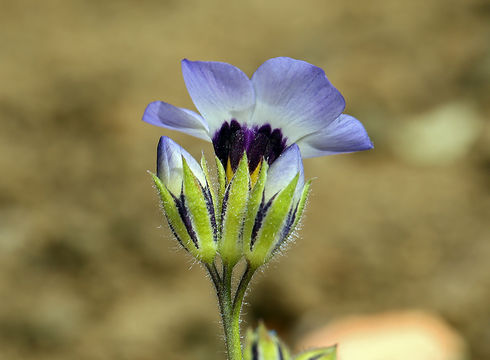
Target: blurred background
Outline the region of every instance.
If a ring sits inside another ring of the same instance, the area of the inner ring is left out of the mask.
[[[157,197],[146,169],[154,170],[158,136],[169,135],[195,155],[211,154],[211,144],[140,122],[148,102],[161,99],[178,106],[193,108],[181,76],[180,59],[217,60],[232,63],[251,75],[265,59],[288,55],[320,66],[347,100],[346,112],[363,121],[376,147],[373,151],[305,160],[306,177],[315,179],[302,231],[296,243],[256,279],[248,298],[245,325],[255,325],[261,318],[298,351],[326,326],[326,343],[332,342],[342,323],[347,333],[359,325],[344,323],[357,316],[368,330],[392,318],[389,333],[396,336],[399,316],[421,328],[436,321],[434,343],[449,341],[456,350],[450,355],[431,359],[490,359],[490,101],[490,5],[485,0],[261,1],[93,0],[1,1],[0,21],[0,359],[225,359],[214,296],[203,270],[178,249],[159,210]]]

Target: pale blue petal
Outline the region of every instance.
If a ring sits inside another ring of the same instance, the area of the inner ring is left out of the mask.
[[[157,153],[157,175],[167,187],[171,193],[177,196],[180,195],[183,181],[183,168],[182,157],[184,157],[191,170],[203,187],[206,185],[205,175],[197,161],[184,149],[182,147],[166,136],[162,136],[158,144]]]
[[[299,178],[295,192],[297,196],[300,194],[304,185],[304,171],[299,147],[295,144],[293,144],[286,149],[270,166],[267,174],[267,178],[265,188],[265,199],[267,200],[287,186],[299,172]]]
[[[254,88],[256,96],[256,106],[251,120],[251,124],[261,124],[268,123],[274,128],[280,128],[288,139],[288,144],[294,143],[297,139],[320,130],[338,117],[345,108],[345,101],[339,91],[329,82],[323,70],[306,62],[284,57],[269,59],[257,69],[252,78]]]
[[[211,138],[224,122],[234,119],[243,124],[249,120],[255,104],[255,95],[250,79],[239,69],[229,64],[218,62],[213,62],[191,61],[184,59],[182,62],[182,70],[186,86],[191,97],[196,107],[206,120],[209,127],[209,133]]]
[[[320,131],[300,139],[297,143],[301,149],[302,156],[306,158],[342,153],[347,153],[372,149],[373,145],[363,125],[355,118],[346,114],[342,114],[334,121]]]
[[[205,140],[210,141],[208,126],[205,120],[201,116],[190,110],[182,108],[179,108],[167,103],[159,101],[156,101],[149,104],[145,110],[143,117],[143,121],[158,126],[167,128],[173,130],[177,130]]]

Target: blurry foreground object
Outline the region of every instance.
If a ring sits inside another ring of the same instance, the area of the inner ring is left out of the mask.
[[[248,329],[244,351],[244,360],[336,360],[337,346],[335,345],[327,347],[311,349],[294,356],[291,355],[289,350],[285,344],[280,340],[274,331],[267,330],[264,324],[260,323],[256,330]]]
[[[327,346],[339,342],[338,355],[339,360],[466,360],[465,344],[461,336],[442,319],[434,314],[416,311],[392,312],[373,315],[347,317],[336,321],[305,336],[299,345],[301,349],[314,346]]]

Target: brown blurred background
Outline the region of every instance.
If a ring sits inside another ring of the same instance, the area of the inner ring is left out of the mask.
[[[256,278],[248,299],[247,323],[253,325],[261,317],[293,346],[306,332],[346,315],[417,309],[440,316],[466,340],[470,359],[490,359],[490,125],[490,81],[490,5],[485,0],[263,1],[92,0],[62,1],[0,1],[0,359],[224,359],[215,298],[202,270],[177,248],[163,221],[147,169],[154,169],[156,144],[161,134],[170,135],[197,157],[204,148],[209,155],[212,147],[203,141],[145,124],[140,119],[146,104],[155,99],[192,108],[180,71],[181,58],[232,62],[250,75],[264,60],[276,56],[291,56],[321,66],[347,99],[347,112],[363,121],[376,147],[373,151],[305,160],[306,176],[316,178],[300,237],[287,253]]]

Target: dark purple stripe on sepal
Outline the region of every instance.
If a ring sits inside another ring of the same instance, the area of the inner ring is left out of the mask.
[[[259,356],[258,341],[254,341],[252,345],[252,360],[259,360]]]
[[[253,250],[253,246],[256,240],[257,235],[262,225],[263,220],[267,212],[267,211],[271,205],[277,194],[276,194],[266,203],[264,205],[264,194],[262,200],[262,201],[259,207],[259,209],[255,218],[254,226],[252,230],[251,240],[250,245],[250,250],[252,251]]]
[[[276,344],[277,348],[279,357],[278,359],[280,360],[284,360],[284,356],[283,353],[282,348],[279,343]]]
[[[285,224],[281,232],[279,240],[275,246],[273,251],[272,254],[276,252],[284,242],[289,236],[291,231],[293,230],[292,227],[295,221],[298,205],[298,203],[295,208],[290,210],[287,217]]]
[[[216,243],[218,240],[218,231],[216,219],[214,206],[212,197],[209,185],[206,180],[206,188],[203,188],[201,184],[199,183],[201,189],[204,195],[205,200],[207,209],[210,216],[211,225],[213,229],[213,239]]]
[[[316,360],[321,358],[324,354],[319,354],[317,355],[316,355],[308,359],[309,360]]]
[[[231,185],[231,183],[229,183],[226,188],[225,192],[223,196],[223,200],[221,210],[221,226],[224,221],[224,217],[226,213],[229,196]],[[222,230],[223,229],[219,229],[221,233]]]
[[[199,245],[198,241],[197,236],[192,226],[192,222],[188,213],[187,206],[186,208],[185,202],[185,198],[183,194],[183,192],[181,192],[180,199],[179,199],[172,194],[171,194],[174,199],[175,202],[181,218],[185,226],[190,237],[197,249],[199,249]]]
[[[185,247],[185,246],[180,238],[175,231],[172,225],[168,219],[168,216],[167,218],[167,222],[171,231],[176,239],[183,248],[188,252],[190,251]]]

